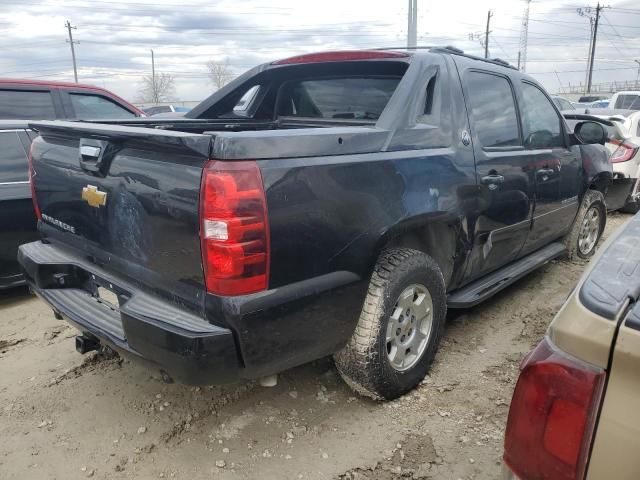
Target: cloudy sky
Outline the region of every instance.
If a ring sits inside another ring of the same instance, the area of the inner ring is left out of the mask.
[[[155,51],[156,71],[174,74],[176,86],[175,98],[181,100],[201,100],[214,89],[207,77],[206,61],[228,62],[229,67],[236,75],[259,63],[309,51],[402,46],[406,44],[407,0],[335,0],[307,1],[149,0],[0,0],[0,30],[4,45],[0,52],[0,77],[49,79],[73,81],[73,73],[65,20],[73,24],[80,82],[103,86],[133,101],[137,100],[141,79],[151,71],[150,48]],[[488,10],[492,9],[490,55],[517,64],[520,33],[525,0],[453,0],[445,1],[418,0],[418,44],[423,45],[454,45],[470,53],[481,55],[484,49],[472,35],[483,34]],[[590,6],[577,0],[531,0],[527,70],[554,93],[559,87],[584,81],[590,32],[589,19],[578,14],[577,8]],[[640,56],[640,6],[635,0],[612,0],[603,12],[598,33],[594,83],[637,79]]]

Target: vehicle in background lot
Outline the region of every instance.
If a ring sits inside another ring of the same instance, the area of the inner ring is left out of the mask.
[[[607,98],[606,96],[598,95],[584,95],[579,98],[578,103],[582,104],[591,103],[601,100],[603,100]]]
[[[36,228],[37,222],[31,199],[31,192],[28,180],[28,163],[27,156],[32,139],[36,136],[33,131],[29,130],[26,121],[0,121],[0,289],[14,287],[24,284],[24,278],[17,260],[18,245],[36,240],[39,236]]]
[[[611,154],[608,143],[604,145],[597,144],[579,145],[582,161],[584,181],[599,172],[599,178],[603,184],[600,189],[604,193],[607,210],[615,211],[625,207],[633,186],[631,182],[615,175],[613,167],[610,160]],[[608,118],[565,111],[564,115],[570,133],[575,127],[579,122],[589,121],[599,122],[607,131],[609,136],[609,142],[618,135],[618,124]]]
[[[558,110],[562,111],[575,110],[575,108],[573,104],[568,100],[562,97],[558,96],[552,96],[551,98],[556,106],[558,107]]]
[[[623,91],[616,93],[612,96],[610,104],[610,108],[615,109],[640,110],[640,91]]]
[[[617,209],[629,213],[636,213],[640,207],[640,112],[629,110],[590,109],[586,111],[591,113],[587,115],[578,113],[566,114],[565,117],[577,121],[597,118],[606,125],[609,139],[605,145],[609,153],[609,160],[612,164],[613,182],[609,189],[608,198],[608,205],[612,211]]]
[[[73,83],[19,79],[0,79],[0,119],[35,120],[68,119],[123,119],[144,116],[143,112],[108,90],[93,86]]]
[[[504,452],[504,478],[525,480],[538,479],[636,480],[640,471],[640,458],[637,454],[637,438],[640,431],[640,418],[636,401],[640,396],[640,305],[638,301],[640,292],[640,215],[635,215],[599,252],[549,327],[544,339],[523,361],[511,403],[505,435]]]
[[[32,122],[39,135],[32,147],[32,182],[42,241],[20,246],[19,259],[31,287],[60,314],[81,330],[76,349],[82,353],[107,345],[158,367],[165,378],[190,383],[220,383],[267,376],[332,353],[342,377],[358,392],[377,398],[393,399],[416,386],[430,368],[443,331],[446,309],[474,306],[550,260],[564,254],[586,258],[593,254],[606,222],[604,196],[612,170],[584,173],[580,145],[604,143],[607,134],[598,122],[579,122],[571,133],[547,93],[535,80],[503,62],[471,57],[452,47],[418,51],[347,51],[302,55],[255,67],[213,94],[181,119],[143,119],[115,122]]]
[[[147,107],[143,109],[145,113],[149,116],[153,116],[158,114],[169,113],[181,113],[183,114],[188,112],[192,109],[189,107],[178,106],[172,105],[161,105],[155,106]]]
[[[579,145],[582,155],[583,175],[588,177],[592,171],[607,171],[607,175],[600,175],[603,179],[607,177],[608,186],[604,192],[607,210],[612,211],[623,209],[630,197],[634,182],[616,173],[611,160],[611,155],[616,148],[611,142],[620,135],[619,130],[619,122],[625,118],[620,116],[590,115],[575,112],[563,112],[570,131],[580,122],[591,121],[600,123],[607,131],[608,139],[605,145]],[[609,164],[609,168],[603,167],[603,163]]]
[[[602,99],[604,100],[599,100],[591,103],[589,108],[608,108],[610,104],[611,99]]]
[[[625,180],[632,185],[630,193],[622,210],[626,212],[633,213],[637,212],[640,208],[640,112],[636,112],[629,115],[624,121],[618,117],[612,117],[616,125],[616,129],[610,136],[607,146],[611,153],[610,160],[613,166],[614,178]]]

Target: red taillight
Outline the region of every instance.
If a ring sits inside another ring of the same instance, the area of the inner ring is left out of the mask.
[[[35,189],[35,185],[34,181],[36,174],[33,165],[32,157],[33,149],[33,141],[30,147],[28,158],[28,170],[29,180],[32,198],[32,202],[34,209],[36,215],[39,221],[41,218],[41,214],[37,200]]]
[[[595,420],[605,379],[604,370],[583,362],[561,351],[545,338],[524,361],[513,396],[506,429],[504,461],[521,480],[555,479],[560,480],[583,480]]]
[[[268,285],[269,263],[269,236],[266,204],[261,174],[257,165],[254,161],[223,162],[212,160],[207,163],[203,171],[200,196],[201,244],[205,281],[208,292],[221,295],[238,295],[252,293],[266,289]]]
[[[618,163],[625,162],[633,158],[636,154],[638,152],[639,146],[631,142],[626,140],[621,142],[621,141],[615,139],[611,139],[610,142],[619,146],[617,148],[614,152],[609,159],[611,163]]]
[[[325,52],[300,55],[272,62],[272,65],[303,64],[308,63],[330,62],[339,61],[369,60],[378,59],[401,58],[409,57],[407,53],[391,51],[370,51],[364,50],[362,51],[343,51]]]

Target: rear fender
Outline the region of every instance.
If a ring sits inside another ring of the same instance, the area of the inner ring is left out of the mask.
[[[441,213],[432,213],[417,216],[403,220],[392,226],[382,234],[375,248],[375,259],[377,259],[383,250],[396,247],[412,248],[423,252],[432,257],[437,263],[443,274],[446,287],[456,283],[460,280],[457,273],[464,270],[460,268],[465,258],[464,252],[468,249],[463,240],[466,236],[462,230],[459,218],[452,219],[449,215]]]

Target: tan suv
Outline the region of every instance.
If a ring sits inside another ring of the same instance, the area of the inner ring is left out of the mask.
[[[504,478],[528,480],[541,479],[565,480],[640,479],[640,302],[636,303],[640,294],[640,213],[625,225],[603,246],[550,326],[544,339],[523,361],[510,408],[505,437]]]

